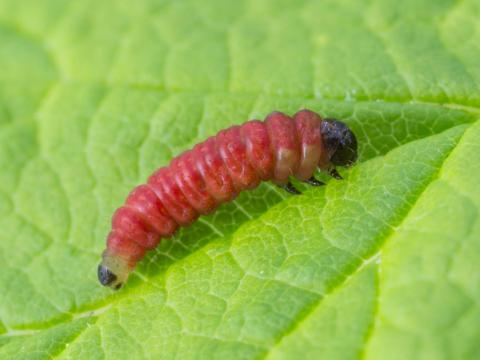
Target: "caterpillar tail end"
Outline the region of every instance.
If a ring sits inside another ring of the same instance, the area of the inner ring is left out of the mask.
[[[103,286],[107,286],[115,290],[117,290],[121,288],[127,279],[132,269],[128,264],[128,261],[117,255],[113,255],[104,253],[102,261],[98,267],[98,277],[99,281]]]

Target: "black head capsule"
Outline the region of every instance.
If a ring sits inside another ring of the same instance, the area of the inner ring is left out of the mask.
[[[324,145],[329,155],[331,165],[348,167],[353,165],[356,161],[358,157],[357,150],[357,141],[355,136],[348,126],[342,122],[335,119],[324,119],[321,126],[321,132]]]

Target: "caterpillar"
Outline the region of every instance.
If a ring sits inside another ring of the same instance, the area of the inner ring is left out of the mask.
[[[137,186],[128,196],[124,205],[116,210],[112,218],[112,226],[107,238],[107,245],[98,268],[98,279],[102,285],[118,290],[125,282],[129,274],[148,251],[155,248],[161,239],[173,235],[179,227],[189,225],[201,215],[212,213],[220,204],[233,200],[241,191],[256,188],[260,182],[269,180],[293,194],[300,193],[288,179],[292,176],[313,186],[325,185],[313,176],[317,168],[337,179],[342,179],[335,166],[349,167],[357,161],[357,140],[352,131],[341,121],[334,119],[323,119],[315,112],[304,109],[290,117],[280,112],[272,112],[263,121],[253,120],[227,128],[174,158],[168,166],[160,168],[151,175],[146,184]]]

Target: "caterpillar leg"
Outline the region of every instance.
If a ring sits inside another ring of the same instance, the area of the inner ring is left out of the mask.
[[[325,183],[316,179],[313,175],[312,177],[304,181],[306,183],[312,186],[320,186],[325,185]]]
[[[339,174],[335,168],[331,168],[329,171],[329,175],[336,179],[337,180],[343,180],[343,177]]]
[[[284,185],[280,185],[278,186],[290,193],[295,195],[299,195],[302,193],[297,189],[290,183],[292,182],[288,182],[288,183]]]

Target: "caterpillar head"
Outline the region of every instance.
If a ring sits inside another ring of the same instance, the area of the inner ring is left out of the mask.
[[[127,279],[129,274],[131,270],[128,265],[126,260],[118,256],[104,254],[102,262],[98,265],[98,277],[99,281],[102,285],[107,286],[115,290],[120,289]]]
[[[353,165],[356,161],[358,156],[357,151],[357,141],[355,136],[348,126],[342,122],[335,119],[323,119],[321,127],[321,132],[324,145],[329,155],[330,163],[335,166],[341,166],[348,167]]]

